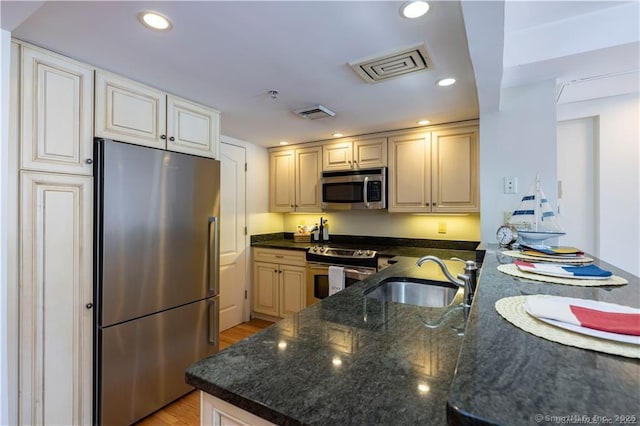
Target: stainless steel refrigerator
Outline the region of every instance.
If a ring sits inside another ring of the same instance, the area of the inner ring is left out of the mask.
[[[144,417],[192,390],[184,381],[184,370],[192,363],[218,351],[219,297],[219,211],[220,163],[216,160],[150,148],[104,139],[95,139],[95,256],[96,310],[94,422],[103,425],[128,425]]]

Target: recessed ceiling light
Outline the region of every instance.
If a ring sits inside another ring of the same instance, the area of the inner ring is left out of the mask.
[[[453,85],[456,81],[454,78],[444,78],[440,80],[437,83],[438,86],[444,87]]]
[[[425,125],[430,124],[430,121],[428,120],[421,120],[416,123],[420,125]]]
[[[280,141],[280,145],[288,145],[288,142],[286,141]]]
[[[170,30],[172,28],[172,24],[170,20],[165,16],[156,12],[145,11],[138,14],[138,18],[141,23],[147,27],[151,29],[162,31]]]
[[[422,1],[411,1],[404,3],[401,7],[400,12],[403,17],[412,19],[420,17],[427,13],[429,9],[429,5],[426,1]]]
[[[335,137],[342,137],[343,135],[343,133],[335,132],[337,133],[333,133],[332,136]]]

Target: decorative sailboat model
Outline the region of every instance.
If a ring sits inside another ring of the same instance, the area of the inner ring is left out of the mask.
[[[536,180],[528,192],[523,196],[520,206],[514,212],[508,223],[515,227],[518,231],[518,235],[522,237],[525,242],[534,243],[540,243],[549,238],[559,237],[565,234],[558,222],[557,218],[552,209],[540,186],[539,177],[540,176],[536,175]]]

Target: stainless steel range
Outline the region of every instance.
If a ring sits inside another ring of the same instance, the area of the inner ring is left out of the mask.
[[[343,248],[315,246],[309,249],[306,254],[307,266],[307,306],[317,302],[329,296],[329,266],[340,266],[344,267],[345,288],[377,272],[377,268],[378,256],[376,251],[364,249]]]

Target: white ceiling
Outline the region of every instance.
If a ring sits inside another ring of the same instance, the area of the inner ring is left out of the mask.
[[[576,83],[598,81],[600,87],[597,95],[573,94],[571,100],[638,90],[638,2],[476,1],[433,1],[428,15],[412,21],[399,17],[400,2],[386,1],[180,1],[134,2],[125,1],[15,2],[1,0],[2,27],[20,39],[219,109],[222,114],[222,134],[266,146],[276,146],[282,139],[293,143],[330,138],[336,130],[351,135],[416,126],[417,120],[425,118],[438,123],[478,118],[480,107],[499,107],[500,88],[557,78],[561,96],[585,85]],[[349,67],[348,63],[424,43],[432,64],[432,69],[375,84],[367,84]],[[135,16],[142,10],[156,10],[172,18],[174,28],[168,33],[152,32],[142,27]],[[319,103],[336,112],[335,117],[306,121],[290,111]],[[436,87],[435,82],[446,75],[455,77],[458,83],[448,88]],[[613,89],[613,81],[621,80],[624,87]],[[276,100],[267,91],[279,90]]]

